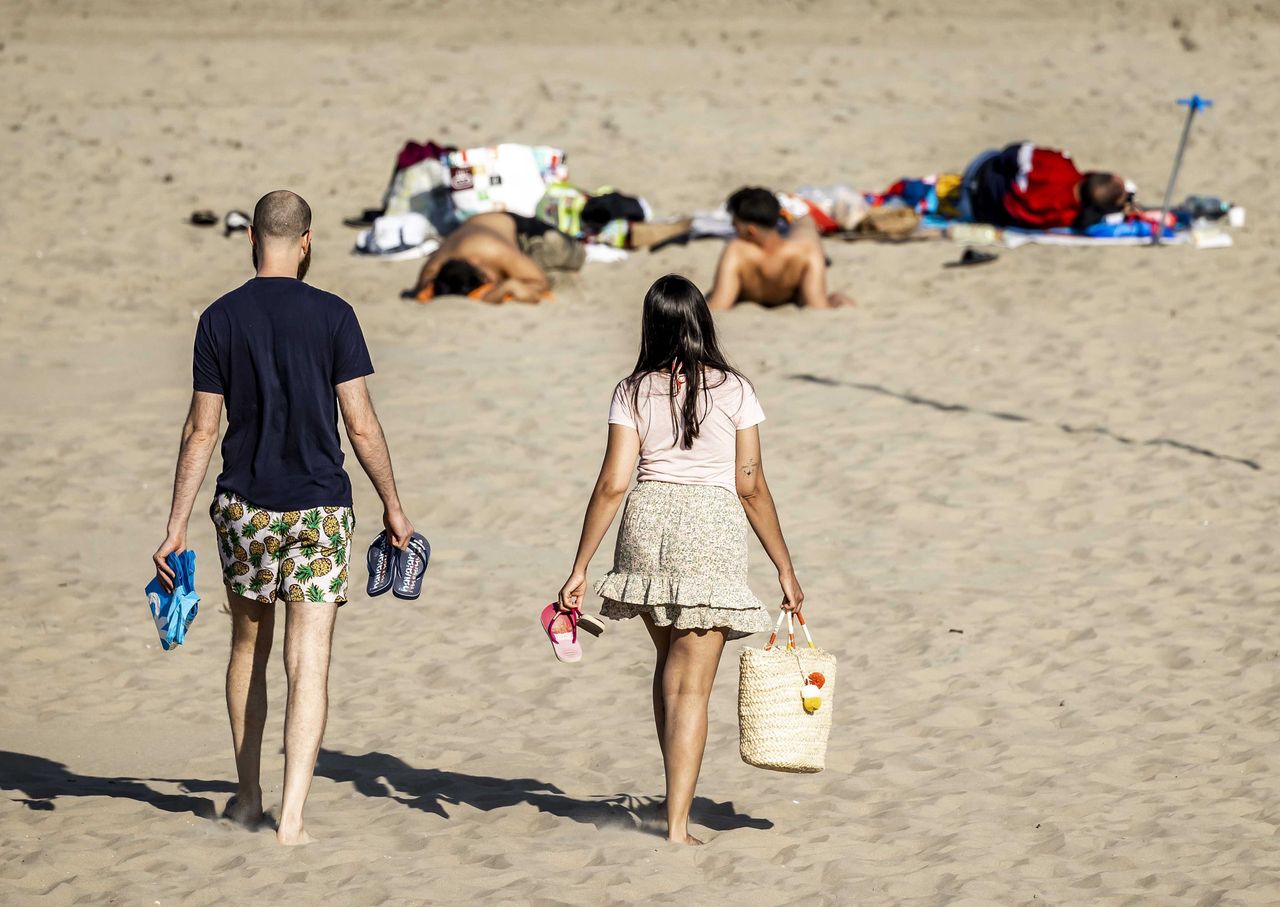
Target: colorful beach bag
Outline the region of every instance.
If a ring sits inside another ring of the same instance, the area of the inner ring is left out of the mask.
[[[836,658],[831,654],[815,647],[802,615],[796,612],[808,646],[802,649],[795,645],[792,611],[780,614],[768,643],[763,649],[744,648],[740,657],[739,714],[741,759],[750,765],[775,771],[809,773],[823,771],[833,712],[836,677]],[[788,640],[785,650],[775,645],[784,617],[788,625]]]

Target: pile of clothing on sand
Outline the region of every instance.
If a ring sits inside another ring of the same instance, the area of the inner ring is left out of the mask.
[[[387,260],[427,257],[438,247],[440,241],[476,215],[502,212],[523,219],[532,218],[585,245],[582,261],[614,261],[626,258],[626,249],[646,247],[672,231],[668,225],[653,223],[653,212],[645,200],[605,186],[589,192],[570,184],[565,150],[551,146],[510,143],[468,148],[410,141],[400,150],[381,205],[346,223],[366,227],[357,237],[355,252]]]

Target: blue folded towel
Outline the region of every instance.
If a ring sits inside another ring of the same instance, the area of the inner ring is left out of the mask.
[[[175,574],[174,592],[166,592],[158,578],[153,578],[145,588],[152,616],[158,631],[162,647],[166,651],[184,643],[187,631],[197,615],[199,598],[195,591],[195,551],[188,549],[179,554],[169,553],[165,561]]]

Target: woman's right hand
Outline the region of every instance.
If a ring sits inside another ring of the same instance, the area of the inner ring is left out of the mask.
[[[560,611],[565,612],[581,609],[585,595],[586,579],[585,572],[575,570],[563,586],[558,597],[558,604]]]
[[[779,581],[783,595],[781,606],[783,610],[797,613],[801,611],[804,599],[804,594],[793,571],[779,574]]]

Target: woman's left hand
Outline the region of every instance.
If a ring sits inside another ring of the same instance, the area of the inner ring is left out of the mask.
[[[558,598],[559,609],[563,612],[567,612],[581,608],[585,594],[586,577],[584,572],[575,571],[566,582],[560,591]]]
[[[782,610],[797,613],[801,611],[804,601],[804,594],[793,571],[787,571],[779,574],[779,580],[783,595],[781,606]]]

